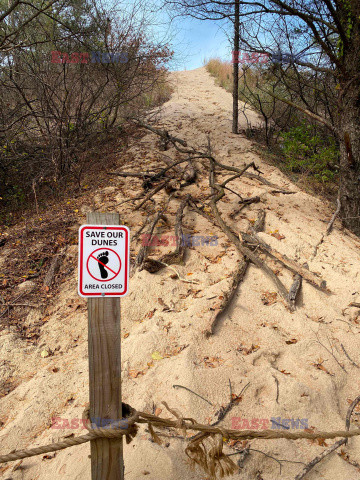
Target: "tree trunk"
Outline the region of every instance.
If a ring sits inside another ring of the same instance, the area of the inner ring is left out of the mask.
[[[342,102],[343,108],[341,113],[340,128],[340,188],[339,192],[340,196],[341,208],[340,214],[342,219],[343,225],[358,236],[360,236],[360,86],[358,82],[354,82],[355,85],[347,93],[344,97]]]
[[[240,19],[240,15],[239,0],[235,0],[234,25],[234,43],[233,47],[234,51],[233,58],[233,112],[232,133],[238,134],[238,105],[239,87],[238,89],[239,81],[239,53],[240,43],[239,39]]]

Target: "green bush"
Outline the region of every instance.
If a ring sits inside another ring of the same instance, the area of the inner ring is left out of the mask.
[[[287,132],[283,132],[281,138],[281,148],[286,159],[286,168],[291,171],[297,173],[304,173],[312,176],[317,180],[323,183],[334,181],[338,172],[339,158],[339,152],[338,147],[332,137],[323,136],[316,132],[312,125],[304,121],[298,126],[292,128]]]

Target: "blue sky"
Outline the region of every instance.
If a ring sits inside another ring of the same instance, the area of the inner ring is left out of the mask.
[[[214,21],[202,21],[183,17],[177,19],[173,28],[175,37],[171,40],[172,48],[175,52],[175,57],[171,70],[190,70],[200,67],[204,64],[204,60],[216,57],[231,61],[231,48],[224,32],[220,27],[220,22]]]

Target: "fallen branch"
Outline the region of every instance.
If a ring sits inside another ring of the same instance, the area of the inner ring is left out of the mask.
[[[150,199],[157,193],[165,187],[169,182],[172,178],[170,177],[156,187],[144,197],[144,199],[134,208],[134,212],[135,211],[139,209]]]
[[[166,150],[168,142],[172,143],[175,148],[179,151],[183,153],[195,153],[194,149],[182,149],[177,145],[179,144],[184,147],[187,147],[187,142],[170,134],[167,130],[162,130],[146,123],[134,117],[128,117],[128,119],[133,121],[140,126],[147,129],[156,134],[162,138],[164,142],[164,150]]]
[[[311,462],[306,465],[302,472],[297,475],[294,480],[302,480],[310,471],[310,470],[324,458],[341,446],[347,443],[347,437],[345,437],[338,441],[328,449],[324,451],[318,456],[314,458]],[[356,406],[360,401],[360,396],[358,396],[352,403],[348,409],[346,417],[346,430],[349,431],[350,427],[350,422],[353,411]],[[321,437],[324,438],[326,437]]]
[[[239,262],[235,271],[233,274],[233,277],[227,292],[223,293],[223,298],[221,302],[217,308],[216,307],[203,333],[207,338],[214,334],[215,329],[221,313],[225,311],[230,304],[239,285],[244,278],[248,267],[250,262],[251,261],[244,256]],[[262,230],[264,226],[265,213],[263,210],[259,210],[259,215],[253,227],[254,231],[258,232]]]
[[[224,191],[220,186],[215,184],[214,163],[211,159],[210,164],[209,182],[213,193],[218,192],[216,196],[211,199],[210,204],[214,217],[222,230],[235,245],[238,250],[241,254],[249,259],[257,266],[262,269],[265,274],[272,279],[282,297],[291,311],[292,306],[288,299],[288,292],[286,288],[279,278],[274,273],[259,257],[248,248],[243,245],[228,225],[224,221],[217,207],[217,203],[224,195]]]
[[[151,239],[155,228],[157,224],[160,220],[164,218],[164,213],[166,210],[170,201],[172,196],[170,195],[164,207],[161,211],[157,213],[149,230],[147,234],[146,234],[148,239],[149,237],[149,242],[144,245],[140,248],[139,252],[135,260],[135,268],[139,267],[140,272],[142,270],[144,262],[147,258],[147,255],[149,247],[151,243]]]
[[[266,264],[255,254],[249,249],[245,247],[228,225],[223,220],[215,204],[215,209],[213,206],[213,216],[211,216],[198,207],[193,199],[190,203],[193,209],[209,221],[223,230],[231,242],[233,242],[238,251],[244,256],[248,258],[258,267],[263,270],[265,274],[271,278],[290,310],[292,310],[292,306],[288,299],[288,291],[282,282]]]
[[[297,274],[294,276],[294,280],[289,290],[289,299],[294,309],[295,307],[296,299],[302,283],[302,279],[301,275]]]
[[[311,284],[318,289],[326,293],[331,293],[329,289],[326,286],[326,282],[304,267],[299,265],[295,262],[279,252],[274,249],[255,234],[250,235],[247,233],[241,233],[242,238],[245,243],[254,246],[259,247],[263,251],[279,261],[286,267],[294,273],[299,275],[305,280]]]
[[[311,469],[327,456],[333,452],[338,448],[346,443],[346,439],[344,438],[338,441],[328,449],[323,451],[319,456],[315,457],[312,461],[308,463],[301,473],[297,474],[294,480],[301,480],[309,473]]]
[[[258,213],[258,216],[253,226],[251,228],[250,226],[250,231],[256,234],[256,233],[261,232],[264,230],[265,224],[265,210],[260,209]]]
[[[183,200],[180,205],[176,214],[175,229],[176,247],[174,251],[164,255],[158,260],[154,259],[146,258],[143,263],[144,263],[143,268],[151,273],[154,273],[160,270],[165,266],[168,267],[172,264],[182,264],[184,259],[185,251],[185,247],[183,238],[182,221],[184,210],[190,199],[189,193]],[[179,274],[175,270],[175,272],[180,278]],[[151,244],[151,238],[148,243]],[[194,283],[189,281],[188,283]]]
[[[213,335],[215,331],[216,326],[219,319],[220,314],[224,312],[231,302],[239,285],[244,278],[249,264],[249,259],[242,258],[238,263],[234,273],[232,275],[232,280],[228,290],[222,294],[223,297],[221,301],[213,310],[212,316],[210,318],[203,332],[207,338]]]
[[[256,180],[261,183],[270,187],[274,189],[272,193],[292,194],[296,194],[297,192],[290,191],[282,188],[275,184],[274,184],[263,177],[262,176],[247,172],[247,173],[244,174],[244,176],[250,179]]]

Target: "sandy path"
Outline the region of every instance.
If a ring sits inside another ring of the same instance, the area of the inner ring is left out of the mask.
[[[236,196],[229,194],[230,202],[221,202],[221,212],[237,231],[244,228],[260,208],[266,208],[266,227],[261,236],[276,249],[301,263],[306,261],[311,271],[321,273],[334,295],[327,296],[304,282],[299,308],[290,314],[279,299],[270,305],[265,305],[261,298],[275,292],[273,285],[259,270],[251,266],[229,309],[223,316],[215,335],[207,341],[201,332],[220,296],[226,290],[238,259],[235,249],[222,234],[217,246],[189,248],[184,266],[178,268],[182,275],[198,283],[188,284],[170,278],[172,272],[165,270],[153,276],[145,271],[135,273],[130,284],[131,293],[122,303],[123,351],[123,399],[138,409],[152,411],[165,400],[183,414],[204,422],[214,421],[218,409],[228,403],[230,378],[235,395],[250,382],[242,400],[223,421],[222,426],[231,427],[233,417],[245,419],[303,419],[309,428],[321,430],[344,428],[345,415],[350,402],[360,393],[359,371],[345,356],[342,345],[350,357],[360,365],[357,311],[353,309],[343,310],[351,301],[359,301],[358,273],[360,268],[359,241],[337,228],[319,248],[316,258],[311,260],[314,247],[325,230],[331,211],[322,201],[301,191],[274,167],[259,158],[251,141],[231,133],[231,95],[215,85],[213,79],[202,69],[173,74],[175,90],[171,100],[164,106],[159,123],[191,144],[204,144],[209,133],[215,156],[224,162],[237,166],[254,160],[271,182],[296,192],[292,195],[271,194],[270,188],[248,179],[233,182],[233,188],[245,196],[261,195],[263,201],[247,209],[232,222],[228,215],[237,207]],[[20,379],[20,385],[0,401],[0,452],[26,446],[43,444],[81,430],[56,430],[49,428],[53,416],[71,419],[79,418],[87,399],[87,343],[85,302],[77,299],[75,274],[63,286],[56,305],[44,324],[41,337],[43,345],[25,348],[12,332],[2,332],[0,347],[0,375],[11,374]],[[180,478],[198,480],[206,478],[200,470],[192,471],[187,464],[182,440],[174,440],[162,447],[151,443],[143,430],[125,450],[126,479],[173,480]],[[89,447],[85,445],[63,451],[51,459],[36,458],[25,461],[13,472],[13,464],[0,474],[0,478],[18,480],[89,479]],[[277,462],[253,450],[247,458],[241,472],[234,479],[292,479],[303,466],[298,463],[283,462],[281,474]],[[324,449],[317,443],[280,441],[252,441],[251,447],[278,458],[295,462],[307,462]],[[142,184],[137,180],[116,178],[111,185],[93,198],[93,205],[111,210],[113,205],[135,194]],[[308,479],[359,479],[359,471],[334,453],[309,475]],[[157,142],[153,135],[147,135],[130,148],[126,163],[147,168],[159,161]],[[186,233],[205,235],[218,232],[204,219],[189,212],[185,219]],[[128,203],[120,212],[123,222],[136,231],[151,211],[133,214]],[[360,439],[352,439],[347,450],[351,460],[360,462]],[[289,287],[293,277],[278,264],[271,264]],[[173,388],[173,384],[186,386],[209,400],[212,406],[183,389]],[[76,246],[68,248],[67,263],[76,263]],[[44,344],[56,353],[47,359],[39,357]],[[258,121],[255,113],[247,112],[252,125]],[[277,230],[284,238],[279,241],[270,234]],[[179,200],[174,200],[169,211],[175,213]],[[161,233],[172,234],[171,229],[164,224]],[[163,358],[157,360],[151,358],[155,351]],[[140,242],[132,246],[137,253]]]

